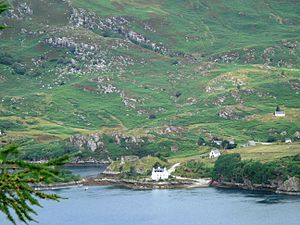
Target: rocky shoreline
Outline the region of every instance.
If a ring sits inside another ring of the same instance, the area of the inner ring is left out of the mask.
[[[164,189],[194,188],[209,187],[231,189],[235,189],[257,191],[272,192],[278,194],[293,195],[300,196],[300,190],[283,190],[275,186],[267,185],[254,185],[250,186],[240,183],[221,182],[212,181],[211,179],[207,178],[196,180],[180,180],[164,181],[160,181],[142,180],[142,181],[131,179],[126,179],[103,177],[99,177],[95,178],[88,178],[73,182],[52,184],[45,184],[31,185],[36,191],[53,190],[81,187],[84,186],[113,186],[132,189],[135,190],[141,190]]]
[[[76,181],[63,183],[47,184],[37,184],[31,185],[32,189],[33,187],[35,191],[53,190],[65,189],[70,188],[79,187],[83,186],[84,182],[84,180],[79,180],[81,181]]]
[[[234,189],[238,189],[256,191],[261,191],[272,192],[277,194],[294,195],[300,196],[300,190],[298,189],[285,189],[281,187],[273,185],[265,185],[257,184],[247,185],[243,183],[222,182],[213,181],[210,186],[213,187],[219,188]]]
[[[53,190],[63,189],[70,188],[86,186],[115,186],[132,189],[137,190],[165,189],[189,188],[204,187],[210,187],[211,179],[187,180],[178,180],[162,181],[142,180],[126,179],[109,177],[107,176],[103,176],[95,178],[89,177],[91,178],[85,178],[79,181],[65,183],[49,184],[43,184],[31,185],[36,191]]]
[[[149,180],[145,180],[141,181],[130,179],[122,179],[108,178],[102,177],[104,178],[96,178],[85,181],[85,185],[110,185],[123,187],[138,190],[164,189],[186,188],[205,187],[209,187],[211,180],[209,179],[203,179],[202,182],[198,181],[199,182],[192,180],[183,180],[177,181],[179,180],[169,181],[159,181],[157,182]]]

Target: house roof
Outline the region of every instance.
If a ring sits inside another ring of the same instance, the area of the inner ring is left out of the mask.
[[[285,112],[283,111],[275,111],[275,114],[285,114]]]
[[[219,150],[215,149],[215,150],[210,151],[215,154],[221,154]]]

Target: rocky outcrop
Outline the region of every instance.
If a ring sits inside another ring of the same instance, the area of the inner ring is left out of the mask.
[[[119,133],[113,133],[112,136],[115,141],[116,144],[121,145],[123,144],[128,145],[133,145],[137,146],[143,143],[145,143],[145,140],[141,137],[130,136],[125,134]]]
[[[300,131],[296,131],[293,136],[296,138],[300,139]]]
[[[124,91],[123,90],[120,94],[120,95],[122,99],[122,101],[126,107],[133,109],[136,109],[137,105],[137,102],[140,106],[142,103],[143,102],[139,99],[133,96],[131,96],[127,93]]]
[[[111,83],[112,79],[108,77],[98,77],[92,80],[92,81],[97,83],[97,92],[101,94],[107,94],[116,93],[120,93],[120,90],[115,86]]]
[[[299,178],[294,177],[290,177],[289,179],[280,184],[279,185],[277,189],[278,192],[300,192],[300,185]]]
[[[300,90],[300,79],[291,79],[293,80],[289,80],[288,82],[293,90],[297,92],[299,92]]]
[[[81,135],[79,134],[71,136],[69,140],[69,144],[77,147],[83,153],[90,153],[88,154],[82,154],[86,157],[82,158],[79,157],[75,159],[77,163],[81,163],[82,160],[87,163],[96,163],[101,162],[98,160],[110,160],[108,156],[109,156],[109,152],[107,148],[107,137],[105,140],[101,134],[97,133],[86,135]],[[121,133],[116,132],[111,134],[110,140],[111,140],[116,144],[127,150],[131,150],[127,152],[132,153],[132,150],[137,150],[147,142],[147,137],[140,137],[132,136]]]
[[[33,10],[31,8],[28,3],[24,2],[18,2],[20,3],[16,3],[16,5],[11,9],[7,11],[6,17],[10,18],[11,19],[21,20],[26,18],[31,19],[32,13],[33,15]]]
[[[292,42],[287,40],[283,40],[282,43],[283,46],[290,49],[300,49],[300,43],[298,42]]]
[[[214,56],[210,58],[211,61],[216,62],[229,63],[238,61],[240,58],[240,53],[238,52],[225,52],[227,53],[222,53]]]
[[[143,47],[162,54],[168,54],[171,52],[165,47],[164,47],[162,43],[156,43],[152,41],[140,33],[136,32],[129,28],[130,19],[125,17],[117,16],[106,17],[106,18],[99,17],[93,12],[89,12],[83,9],[79,9],[73,8],[72,13],[70,17],[70,24],[74,25],[77,27],[83,27],[88,28],[93,30],[98,29],[104,32],[104,36],[105,35],[109,35],[109,32],[114,33],[120,35],[135,44],[137,44]]]
[[[45,42],[53,47],[62,48],[69,48],[73,53],[77,55],[81,55],[87,52],[96,51],[97,51],[98,47],[97,45],[94,45],[81,42],[82,43],[77,43],[73,40],[71,38],[65,37],[51,37],[47,39],[46,40]]]
[[[95,151],[102,152],[107,152],[107,150],[100,134],[94,133],[96,134],[92,134],[85,136],[79,135],[74,135],[70,137],[70,143],[78,147],[82,150],[90,151],[95,152]]]
[[[220,118],[232,120],[237,120],[242,119],[242,116],[234,107],[228,106],[224,108],[220,111],[219,111],[218,115]]]
[[[212,181],[211,186],[227,188],[234,188],[251,190],[264,191],[269,191],[282,194],[296,195],[300,195],[300,185],[299,178],[294,177],[290,177],[285,181],[275,181],[271,184],[270,185],[262,184],[254,184],[252,183],[248,180],[244,180],[244,182],[242,183],[227,182],[221,181]]]
[[[60,74],[67,74],[80,73],[84,74],[88,72],[102,71],[121,70],[130,65],[134,65],[134,60],[128,56],[116,55],[111,54],[111,51],[115,48],[122,47],[122,42],[115,40],[109,47],[105,46],[106,47],[102,46],[96,42],[88,41],[77,40],[76,37],[57,36],[53,36],[46,39],[44,42],[54,48],[62,48],[66,50],[71,58],[67,64],[64,60],[61,64],[62,69],[57,72]],[[58,60],[59,63],[62,60]]]
[[[94,30],[94,29],[98,29],[104,31],[109,31],[118,32],[118,29],[123,28],[129,23],[129,22],[128,18],[123,17],[119,16],[113,16],[105,18],[98,17],[94,12],[90,12],[83,9],[78,9],[73,7],[71,15],[69,19],[69,23],[77,27],[83,27],[88,28]]]

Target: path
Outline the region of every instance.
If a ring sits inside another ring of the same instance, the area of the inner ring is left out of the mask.
[[[168,170],[170,175],[172,173],[175,172],[176,168],[176,167],[180,166],[180,163],[177,163],[172,166],[170,166],[172,167]]]

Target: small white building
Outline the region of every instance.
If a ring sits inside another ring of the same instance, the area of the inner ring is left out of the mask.
[[[5,134],[5,133],[1,128],[0,130],[0,136],[4,136]]]
[[[222,141],[218,140],[213,140],[212,142],[217,145],[220,146],[222,145]]]
[[[220,156],[221,154],[219,150],[215,149],[216,150],[211,150],[210,155],[209,153],[209,158],[215,158]]]
[[[253,140],[249,140],[248,142],[248,146],[256,146],[256,142]]]
[[[290,138],[285,138],[285,143],[292,143],[292,139]]]
[[[158,181],[161,180],[165,180],[169,178],[169,173],[167,169],[166,168],[165,166],[163,169],[159,167],[157,168],[153,168],[152,170],[152,174],[151,176],[152,180]]]
[[[275,117],[285,117],[285,112],[283,111],[275,111],[274,114]]]

